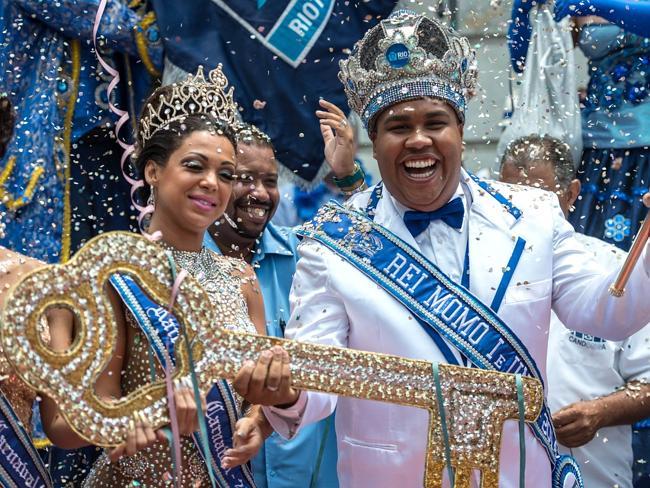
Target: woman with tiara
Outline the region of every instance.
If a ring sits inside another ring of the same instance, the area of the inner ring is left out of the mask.
[[[29,387],[20,379],[2,353],[0,347],[0,422],[10,430],[2,433],[13,446],[19,446],[14,452],[24,469],[14,469],[17,465],[8,458],[0,455],[0,486],[18,486],[29,483],[29,476],[33,476],[46,486],[53,486],[46,468],[40,461],[40,457],[30,440],[29,433],[32,422],[32,409],[37,393]],[[0,246],[0,307],[3,307],[9,290],[28,274],[46,265],[44,262]],[[56,415],[57,407],[50,399],[45,399],[41,405],[41,414],[48,420],[49,432],[60,432],[72,439],[70,447],[82,446],[84,441],[74,434],[60,415]],[[52,309],[48,310],[46,315],[41,322],[41,338],[45,343],[50,343],[50,331],[48,323],[54,327],[59,327],[66,334],[70,334],[73,315],[66,309]],[[8,142],[12,136],[15,119],[14,110],[8,98],[0,95],[0,158],[4,155]],[[139,424],[132,432],[132,437],[155,436],[152,429]],[[127,450],[126,442],[111,453],[115,457]],[[127,448],[131,450],[144,447],[145,443],[132,442]],[[73,479],[80,475],[84,473],[72,473]],[[77,465],[72,467],[73,470],[78,469]],[[178,395],[185,393],[179,390]],[[5,230],[0,228],[0,234]]]
[[[235,171],[236,140],[232,126],[236,121],[237,110],[231,89],[226,93],[228,81],[218,67],[205,79],[202,70],[182,83],[159,88],[148,98],[139,122],[135,166],[144,183],[145,198],[153,210],[148,221],[147,233],[160,236],[158,243],[172,255],[176,265],[195,277],[205,289],[213,304],[220,312],[226,327],[250,333],[264,332],[264,316],[262,299],[252,269],[242,261],[217,255],[202,246],[203,237],[208,227],[221,216],[230,198]],[[234,447],[230,447],[231,438],[223,438],[226,450],[210,447],[211,453],[204,453],[199,442],[190,436],[200,428],[192,389],[177,384],[175,399],[180,435],[181,463],[173,463],[170,446],[160,431],[154,433],[145,418],[133,424],[124,444],[103,455],[96,461],[84,483],[88,487],[149,486],[168,483],[191,487],[209,486],[212,474],[229,486],[255,486],[246,463],[255,454],[271,430],[258,407],[249,408],[246,417],[240,417],[241,404],[223,380],[219,384],[223,402],[229,402],[238,416],[228,426],[234,435]],[[127,276],[112,275],[109,292],[119,330],[115,353],[96,384],[97,393],[106,398],[119,398],[164,377],[164,368],[158,352],[150,341],[140,315],[123,299],[125,290],[138,296],[137,284]],[[66,448],[79,447],[85,443],[63,423],[60,414],[54,414],[50,400],[45,400],[44,426],[49,438],[56,444]],[[53,348],[60,350],[69,348],[73,336],[70,321],[60,320],[50,324]],[[211,431],[208,437],[214,445],[214,435]],[[217,387],[208,394],[209,403]],[[205,465],[211,454],[214,462]]]

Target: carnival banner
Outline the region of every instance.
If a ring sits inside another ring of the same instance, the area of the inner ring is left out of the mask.
[[[295,175],[307,184],[316,180],[323,162],[323,146],[318,122],[314,114],[320,97],[325,98],[347,111],[347,105],[341,84],[337,77],[339,61],[364,33],[392,11],[396,0],[351,1],[331,0],[195,0],[191,2],[179,2],[172,0],[153,0],[168,61],[187,72],[195,72],[199,64],[211,69],[222,62],[226,75],[232,84],[245,121],[256,125],[270,135],[276,148],[278,160]]]

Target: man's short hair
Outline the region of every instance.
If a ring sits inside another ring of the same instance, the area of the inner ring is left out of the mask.
[[[271,139],[268,135],[256,126],[252,124],[242,122],[236,127],[237,142],[241,144],[268,147],[275,153],[275,149]]]
[[[552,165],[558,183],[562,189],[567,188],[575,176],[575,170],[570,148],[568,144],[554,137],[547,135],[529,135],[515,140],[510,143],[501,159],[500,168],[502,169],[506,163],[512,164],[522,169],[527,170],[540,162],[544,162]]]

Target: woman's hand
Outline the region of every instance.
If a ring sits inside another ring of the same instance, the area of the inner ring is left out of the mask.
[[[142,417],[138,417],[138,421],[132,420],[126,439],[123,443],[111,450],[108,454],[109,461],[113,463],[120,459],[123,455],[130,456],[158,442],[165,442],[166,438],[162,430],[154,431],[148,421]]]
[[[189,436],[199,430],[199,426],[198,411],[193,391],[190,387],[177,381],[174,393],[174,399],[179,430],[180,435]],[[205,397],[201,397],[203,413],[206,411]]]
[[[290,359],[288,353],[278,345],[261,353],[257,362],[246,361],[233,381],[233,388],[250,403],[256,405],[291,406],[298,400],[299,391],[291,387]]]
[[[151,446],[157,442],[167,442],[167,438],[161,429],[154,431],[146,418],[139,416],[132,422],[125,441],[110,451],[108,456],[110,461],[114,462],[124,455],[131,456],[139,451]],[[192,389],[177,382],[174,391],[174,400],[180,435],[189,436],[199,430],[199,426],[198,411]],[[203,411],[206,411],[205,399],[202,395]]]
[[[335,105],[323,99],[318,102],[324,110],[319,110],[315,112],[319,119],[321,132],[325,146],[324,154],[327,161],[336,177],[341,178],[351,175],[355,172],[355,164],[354,159],[356,150],[355,146],[354,133],[348,121],[344,112]]]
[[[253,417],[246,417],[242,418],[237,421],[233,438],[233,448],[226,450],[221,464],[224,469],[229,469],[246,463],[256,455],[261,447],[266,437],[263,424],[266,420],[261,411]]]

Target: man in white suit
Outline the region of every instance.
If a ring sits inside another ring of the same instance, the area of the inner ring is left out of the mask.
[[[369,31],[341,67],[340,75],[350,103],[368,129],[384,183],[352,197],[345,208],[329,207],[305,231],[291,296],[292,312],[285,336],[297,340],[359,349],[431,361],[479,365],[492,361],[492,369],[531,375],[544,379],[551,308],[571,328],[613,340],[624,339],[650,320],[650,259],[646,251],[632,275],[624,298],[612,298],[607,290],[618,270],[603,270],[576,240],[552,193],[475,179],[461,168],[464,105],[476,82],[475,58],[468,42],[434,20],[401,10]],[[341,486],[415,487],[423,484],[429,413],[420,409],[291,389],[287,353],[277,349],[263,354],[257,362],[244,365],[234,385],[250,402],[266,404],[265,413],[275,431],[290,438],[304,425],[326,417],[337,407],[336,424],[339,452],[338,470]],[[525,430],[526,487],[551,486],[552,470],[567,465],[556,462],[549,417],[544,424]],[[352,208],[372,231],[358,239],[349,231],[352,245],[370,263],[392,246],[381,234],[394,236],[400,244],[374,279],[323,237],[329,231],[333,241],[342,242],[335,234],[348,225]],[[500,486],[519,487],[520,453],[517,421],[505,421],[501,445]],[[475,322],[453,314],[455,310],[474,313],[464,305],[453,310],[453,304],[467,303],[467,289],[485,313],[495,315],[488,330],[468,327]],[[481,357],[458,350],[462,334],[479,347],[483,339],[492,338],[490,348]],[[389,292],[389,282],[429,309],[421,315],[409,301]],[[449,335],[427,322],[428,311],[439,319],[449,319]],[[506,342],[518,344],[524,355],[500,353]],[[407,258],[413,254],[429,264],[426,273]],[[440,281],[433,294],[416,297],[418,291]],[[564,486],[559,471],[556,486]],[[434,280],[437,268],[444,278]],[[498,333],[508,327],[510,336]]]

